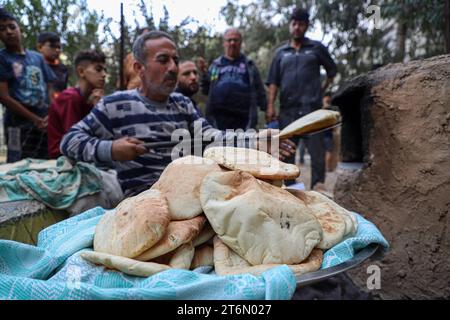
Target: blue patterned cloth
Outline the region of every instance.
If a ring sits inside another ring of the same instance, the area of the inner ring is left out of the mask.
[[[356,235],[341,242],[325,252],[321,269],[324,269],[335,266],[351,259],[352,259],[357,251],[362,249],[373,243],[379,244],[388,250],[389,244],[375,225],[361,216],[355,213],[353,213],[358,222],[358,227]]]
[[[98,169],[92,164],[80,162],[72,163],[66,156],[61,156],[55,161],[28,158],[14,164],[13,168],[5,172],[0,172],[0,203],[7,202],[27,200],[36,200],[51,208],[60,209],[67,209],[78,199],[88,195],[99,193],[102,187],[102,178]]]
[[[91,249],[96,225],[106,210],[99,208],[94,208],[80,215],[51,226],[40,233],[37,247],[15,242],[0,240],[0,299],[24,300],[29,299],[55,299],[60,300],[73,299],[162,299],[225,300],[229,299],[236,300],[282,300],[291,299],[296,289],[296,279],[287,265],[274,268],[257,277],[248,274],[222,277],[215,275],[211,268],[199,268],[194,271],[178,270],[171,269],[147,278],[134,277],[93,265],[80,257],[81,252]],[[334,265],[353,257],[351,247],[356,250],[374,241],[387,247],[387,243],[374,225],[358,216],[360,225],[356,238],[348,239],[325,254],[325,260],[329,266]]]

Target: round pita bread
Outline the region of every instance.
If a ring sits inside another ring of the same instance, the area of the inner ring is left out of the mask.
[[[170,269],[170,267],[166,265],[149,262],[142,262],[127,258],[104,253],[98,252],[84,252],[80,254],[82,258],[90,262],[98,265],[102,265],[108,268],[120,271],[126,274],[134,276],[143,277],[149,277],[157,273]]]
[[[191,270],[195,269],[201,266],[214,266],[214,250],[212,246],[208,245],[204,245],[197,247],[195,250],[194,258],[193,258],[191,266]]]
[[[171,220],[185,220],[193,218],[203,213],[199,199],[199,188],[204,177],[211,172],[218,172],[222,171],[219,165],[213,161],[199,157],[191,156],[187,156],[174,161],[165,168],[158,181],[150,188],[160,190],[167,200],[171,216]]]
[[[230,170],[241,170],[261,179],[272,180],[294,179],[300,175],[300,169],[295,165],[282,162],[265,152],[246,148],[222,147],[211,147],[204,151],[204,157],[215,161],[222,166]]]
[[[203,209],[211,225],[222,241],[253,265],[268,264],[297,264],[306,259],[317,244],[321,241],[322,231],[319,223],[306,205],[297,198],[281,188],[275,187],[255,178],[251,175],[240,171],[219,173],[212,173],[205,177],[200,190],[200,197]]]
[[[340,214],[343,218],[345,222],[346,226],[344,234],[344,238],[346,237],[356,235],[358,223],[354,215],[349,211],[342,207],[332,200],[319,192],[313,191],[306,192],[308,200],[309,205],[321,207],[321,204],[327,203],[327,208],[331,208],[335,213]]]
[[[171,268],[178,269],[182,269],[189,270],[195,253],[195,249],[192,244],[192,242],[183,245],[174,251],[173,255],[170,260],[169,264]]]
[[[323,232],[323,237],[321,242],[317,246],[317,248],[324,249],[329,249],[344,240],[345,237],[353,235],[356,233],[357,223],[352,214],[321,193],[313,191],[304,192],[299,190],[288,190],[294,195],[303,201],[311,209],[313,214],[318,220],[321,225]]]
[[[148,190],[138,195],[125,199],[118,205],[115,211],[111,211],[105,214],[96,226],[94,238],[94,251],[130,258],[134,258],[147,250],[155,244],[162,238],[166,231],[170,221],[170,215],[167,202],[161,193],[156,190]]]
[[[171,221],[163,238],[155,245],[134,259],[141,261],[149,261],[172,251],[176,249],[182,245],[192,241],[192,240],[198,236],[206,221],[206,218],[204,215],[198,216],[192,219],[181,221]]]
[[[216,274],[223,276],[228,275],[234,275],[246,273],[249,273],[256,276],[260,276],[264,272],[275,267],[281,266],[283,264],[268,264],[252,266],[246,261],[227,246],[216,236],[214,239],[214,265]],[[293,265],[287,265],[297,277],[298,276],[310,272],[316,271],[320,269],[323,259],[323,252],[318,249],[314,249],[305,261],[299,264]]]
[[[312,132],[320,130],[336,125],[340,120],[340,113],[336,111],[329,110],[323,109],[319,109],[304,116],[290,124],[281,131],[278,136],[279,139],[286,139],[296,135],[306,134]]]
[[[205,224],[203,229],[200,233],[193,241],[194,248],[201,245],[207,242],[212,239],[215,235],[216,234],[212,227],[211,226],[208,221]]]

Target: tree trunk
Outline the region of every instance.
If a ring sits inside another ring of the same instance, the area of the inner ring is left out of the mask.
[[[398,25],[397,30],[397,47],[396,51],[395,62],[403,62],[405,58],[406,52],[406,38],[407,28],[405,23],[400,22]]]

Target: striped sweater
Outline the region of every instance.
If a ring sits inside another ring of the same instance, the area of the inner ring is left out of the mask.
[[[172,140],[172,133],[179,128],[191,137],[198,137],[202,134],[204,139],[211,140],[229,141],[230,137],[235,137],[234,133],[225,133],[211,127],[206,120],[199,116],[189,98],[177,93],[172,93],[169,97],[167,103],[159,103],[148,100],[136,90],[122,91],[103,98],[86,117],[72,127],[64,137],[60,146],[62,154],[79,161],[92,162],[99,166],[108,166],[114,168],[118,173],[118,179],[126,196],[134,195],[148,188],[156,182],[164,169],[172,161],[173,149],[167,148],[151,150],[131,161],[119,162],[112,160],[111,151],[113,141],[125,136],[134,137],[145,142],[167,142]]]

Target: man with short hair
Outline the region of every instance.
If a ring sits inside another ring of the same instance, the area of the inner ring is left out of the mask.
[[[77,53],[75,57],[74,64],[78,79],[77,86],[65,90],[56,98],[50,106],[49,112],[48,129],[48,147],[49,155],[51,159],[57,158],[60,154],[60,143],[62,138],[74,124],[78,122],[86,116],[103,95],[103,89],[105,84],[106,72],[106,57],[102,52],[95,50],[84,50]]]
[[[179,66],[178,81],[177,87],[174,91],[182,94],[190,99],[200,116],[201,114],[199,109],[196,102],[193,97],[199,90],[199,76],[196,64],[193,61],[187,60],[179,62]]]
[[[208,96],[208,100],[206,110],[206,118],[212,125],[221,130],[232,129],[247,129],[256,127],[258,119],[258,107],[265,112],[267,103],[266,96],[266,92],[258,70],[253,61],[249,59],[241,52],[242,40],[242,34],[237,28],[230,28],[224,34],[223,44],[224,50],[224,54],[211,63],[208,73],[204,67],[201,83],[202,92]]]
[[[226,134],[211,127],[206,120],[198,115],[190,99],[174,91],[177,81],[179,59],[177,47],[172,37],[165,32],[151,31],[140,36],[134,43],[133,50],[135,59],[134,68],[142,83],[138,89],[117,92],[102,99],[83,120],[72,127],[62,140],[61,149],[63,154],[77,160],[96,163],[101,166],[109,165],[118,172],[118,178],[125,196],[135,195],[147,189],[155,183],[167,165],[171,162],[175,151],[178,156],[178,149],[169,147],[147,148],[144,143],[171,142],[173,134],[188,132],[192,138],[202,135],[204,140],[209,141],[213,139],[221,141],[235,135],[230,133]],[[287,156],[296,151],[286,146],[280,153]]]
[[[59,60],[61,52],[61,44],[60,37],[54,32],[43,32],[39,34],[37,46],[38,50],[43,56],[47,64],[51,68],[57,79],[56,81],[52,83],[51,88],[52,99],[55,99],[59,94],[61,92],[67,88],[69,76],[69,72],[67,67]]]
[[[309,12],[303,9],[297,9],[292,13],[289,28],[291,36],[290,41],[278,48],[272,61],[267,82],[269,86],[269,96],[266,117],[267,123],[277,118],[275,111],[275,101],[279,90],[280,92],[280,112],[278,119],[281,130],[297,119],[322,107],[322,94],[336,76],[337,68],[326,47],[319,42],[312,40],[304,36],[309,26]],[[311,189],[319,182],[323,183],[325,179],[325,152],[323,142],[323,132],[309,137],[304,140],[311,157],[312,170]],[[326,69],[327,77],[325,84],[321,87],[320,76],[320,69],[321,65]],[[286,161],[295,164],[295,155]],[[287,186],[296,182],[294,181],[286,181]],[[292,141],[298,144],[298,138]]]
[[[49,85],[56,79],[52,71],[45,62],[40,53],[23,48],[21,31],[16,18],[0,7],[0,39],[6,47],[0,51],[0,101],[6,108],[4,123],[7,142],[7,162],[14,162],[26,158],[32,158],[47,159],[47,118],[49,99]]]

